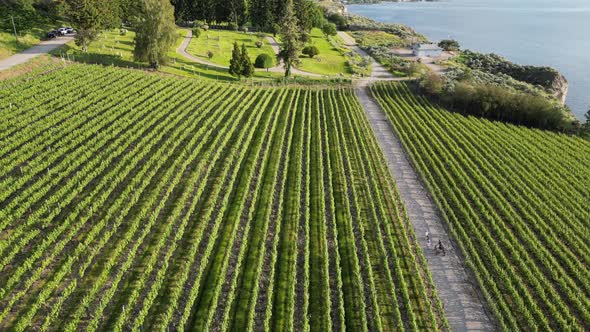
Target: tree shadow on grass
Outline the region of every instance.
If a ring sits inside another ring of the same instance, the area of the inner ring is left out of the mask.
[[[239,80],[230,75],[227,69],[217,68],[193,62],[182,58],[171,52],[169,59],[165,65],[160,68],[160,72],[176,75],[186,76],[196,78],[201,78],[218,81],[231,82],[238,82]],[[91,52],[83,52],[77,48],[68,45],[64,45],[58,49],[51,52],[52,56],[63,58],[67,60],[81,63],[102,65],[138,69],[150,69],[147,64],[124,59],[117,55],[106,54]]]
[[[147,65],[123,59],[121,56],[108,54],[89,52],[84,52],[65,44],[64,46],[53,52],[52,55],[67,59],[67,60],[72,61],[90,64],[94,64],[109,65],[121,67],[138,68],[146,67]]]
[[[235,82],[238,80],[230,75],[227,69],[224,69],[212,67],[208,67],[205,65],[186,60],[178,57],[174,57],[167,62],[167,67],[171,68],[177,71],[181,71],[183,74],[188,75],[195,77],[201,77],[209,79],[214,80],[229,82]]]
[[[123,40],[119,40],[118,43],[121,44],[122,44],[134,47],[134,45],[135,45],[133,41]]]

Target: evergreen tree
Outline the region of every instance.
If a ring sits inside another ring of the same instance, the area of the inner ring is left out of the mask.
[[[306,0],[293,0],[294,9],[295,11],[300,31],[299,33],[301,41],[304,43],[308,42],[311,38],[310,35],[312,27],[313,29],[313,24],[310,17],[309,13],[310,5],[310,1]]]
[[[136,60],[148,62],[152,68],[157,68],[166,60],[166,55],[175,42],[175,33],[174,10],[169,0],[139,0],[138,7],[133,19],[136,30],[134,56]]]
[[[278,57],[284,62],[285,68],[285,75],[287,78],[291,76],[292,67],[297,63],[301,48],[300,35],[300,29],[297,18],[294,11],[293,0],[287,0],[285,7],[285,14],[282,21],[280,34],[282,43],[281,50]]]
[[[128,21],[130,19],[132,12],[133,0],[119,0],[120,14],[121,21],[124,22]]]
[[[217,0],[192,0],[194,1],[190,7],[192,10],[192,14],[191,16],[195,18],[200,20],[204,20],[210,23],[214,22],[216,18],[216,6]]]
[[[232,54],[232,57],[230,61],[229,73],[233,76],[240,78],[242,74],[243,70],[242,66],[243,64],[242,57],[242,53],[241,53],[238,45],[237,42],[234,42]]]
[[[271,0],[249,0],[249,8],[250,18],[253,25],[260,30],[265,31],[271,31],[274,21],[273,12],[273,4]]]
[[[280,24],[282,20],[286,13],[287,1],[283,0],[269,0],[270,4],[271,4],[272,12],[275,24]]]
[[[215,13],[214,18],[211,22],[215,21],[215,22],[219,23],[224,22],[230,22],[231,4],[234,0],[226,0],[222,1],[216,0],[210,0],[213,2],[213,6]],[[228,2],[230,2],[229,6]]]
[[[247,78],[252,77],[254,74],[255,70],[253,65],[251,61],[246,48],[244,44],[242,44],[241,53],[241,63],[242,75]]]
[[[247,6],[245,0],[230,0],[230,6],[229,21],[236,24],[238,26],[242,26],[246,24],[248,19]]]
[[[191,21],[196,19],[195,13],[196,5],[196,0],[171,0],[174,7],[174,11],[175,21]]]
[[[89,43],[96,39],[101,30],[108,28],[113,28],[121,25],[120,17],[121,13],[120,8],[120,4],[118,0],[105,0],[100,2],[93,0],[66,0],[67,12],[72,25],[77,31],[75,39],[77,45],[82,47],[82,51],[86,52]]]

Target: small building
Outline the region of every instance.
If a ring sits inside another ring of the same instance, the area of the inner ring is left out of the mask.
[[[412,48],[413,55],[417,57],[440,57],[442,54],[443,50],[436,44],[415,44]]]

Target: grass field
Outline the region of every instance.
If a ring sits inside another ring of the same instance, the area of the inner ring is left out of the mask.
[[[208,31],[203,31],[198,38],[193,37],[188,47],[187,52],[204,60],[220,65],[229,67],[230,62],[232,55],[233,45],[235,41],[241,47],[243,43],[246,47],[250,58],[253,64],[258,54],[268,54],[273,60],[276,56],[272,48],[266,39],[262,39],[263,45],[260,49],[254,44],[259,40],[254,33],[250,33],[222,30],[210,30]],[[208,50],[214,53],[213,58],[209,59],[207,55]]]
[[[296,67],[305,71],[330,76],[336,76],[341,74],[346,75],[350,74],[347,63],[347,60],[340,50],[336,49],[326,38],[323,34],[320,29],[314,28],[311,35],[312,39],[309,44],[318,47],[320,54],[312,58],[302,55],[300,58],[300,64]]]
[[[568,136],[467,117],[438,108],[423,98],[412,93],[406,85],[397,83],[383,83],[373,87],[373,93],[384,109],[417,168],[426,182],[465,257],[501,330],[586,331],[590,330],[590,248],[587,235],[590,225],[590,142]]]
[[[350,88],[256,88],[166,77],[133,70],[77,64],[42,74],[42,70],[1,81],[0,99],[0,330],[78,331],[165,330],[292,330],[351,331],[434,330],[445,327],[441,306],[425,266],[425,262],[365,115]]]
[[[373,46],[400,47],[406,46],[406,42],[400,37],[396,35],[382,31],[352,31],[347,33],[351,35],[361,47]]]
[[[18,31],[18,43],[12,30],[0,31],[0,60],[38,44],[45,36],[47,32],[63,25],[63,22],[59,21],[54,21],[50,19],[44,19],[38,18],[28,24],[32,25],[26,30],[22,31]],[[10,16],[0,15],[1,20],[10,22]]]
[[[118,31],[107,31],[101,34],[99,38],[90,44],[87,52],[82,52],[81,48],[71,43],[51,53],[61,57],[78,62],[90,64],[98,64],[128,68],[147,68],[148,64],[134,61],[133,57],[134,41],[135,33],[130,29],[126,35],[122,35]],[[220,81],[237,81],[237,79],[230,75],[227,69],[220,69],[193,62],[184,58],[176,53],[176,49],[180,44],[188,31],[182,29],[178,29],[178,40],[176,45],[170,51],[168,55],[169,61],[159,69],[162,72],[178,75],[209,80]],[[256,80],[276,79],[282,76],[278,73],[257,72],[254,78]]]
[[[36,34],[25,34],[20,36],[18,44],[16,41],[15,35],[7,32],[0,32],[0,59],[6,58],[25,49],[29,48],[37,44],[41,41],[40,37]]]

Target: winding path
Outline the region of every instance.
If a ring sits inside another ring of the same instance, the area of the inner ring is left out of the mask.
[[[3,60],[0,60],[0,70],[6,69],[25,63],[30,60],[40,55],[49,53],[51,51],[63,45],[72,40],[73,40],[73,36],[65,36],[61,37],[58,37],[54,39],[43,41],[38,44],[19,53],[13,55]]]
[[[192,38],[192,30],[187,30],[188,32],[186,36],[181,44],[177,49],[176,52],[188,60],[215,68],[224,69],[228,69],[228,67],[216,64],[202,59],[198,57],[196,57],[188,53],[187,50],[188,47]]]
[[[478,296],[461,260],[458,250],[454,246],[434,203],[409,160],[393,128],[379,105],[372,97],[369,90],[369,86],[373,81],[394,80],[400,80],[393,77],[383,66],[375,62],[373,66],[374,70],[370,78],[355,81],[355,91],[368,116],[369,121],[374,131],[386,158],[387,162],[407,211],[420,245],[427,260],[428,266],[440,298],[443,304],[446,316],[453,331],[493,331],[494,327],[486,313],[483,303]],[[437,243],[439,239],[444,243],[446,251],[446,256],[434,255],[433,250],[428,250],[425,235],[428,230],[433,243]],[[340,37],[353,49],[363,56],[368,55],[355,44],[351,37],[343,32],[339,32]]]
[[[229,67],[217,64],[210,62],[198,57],[194,56],[187,52],[188,47],[192,38],[192,31],[187,29],[188,33],[181,44],[177,49],[176,52],[185,58],[191,61],[211,67],[221,69],[228,69]],[[292,74],[321,78],[319,77],[325,77],[322,75],[303,71],[296,68],[292,68]],[[273,37],[266,37],[276,56],[280,52],[279,45]],[[269,72],[282,73],[285,71],[284,66],[281,64],[268,69]],[[265,69],[256,69],[256,71],[268,71]]]

